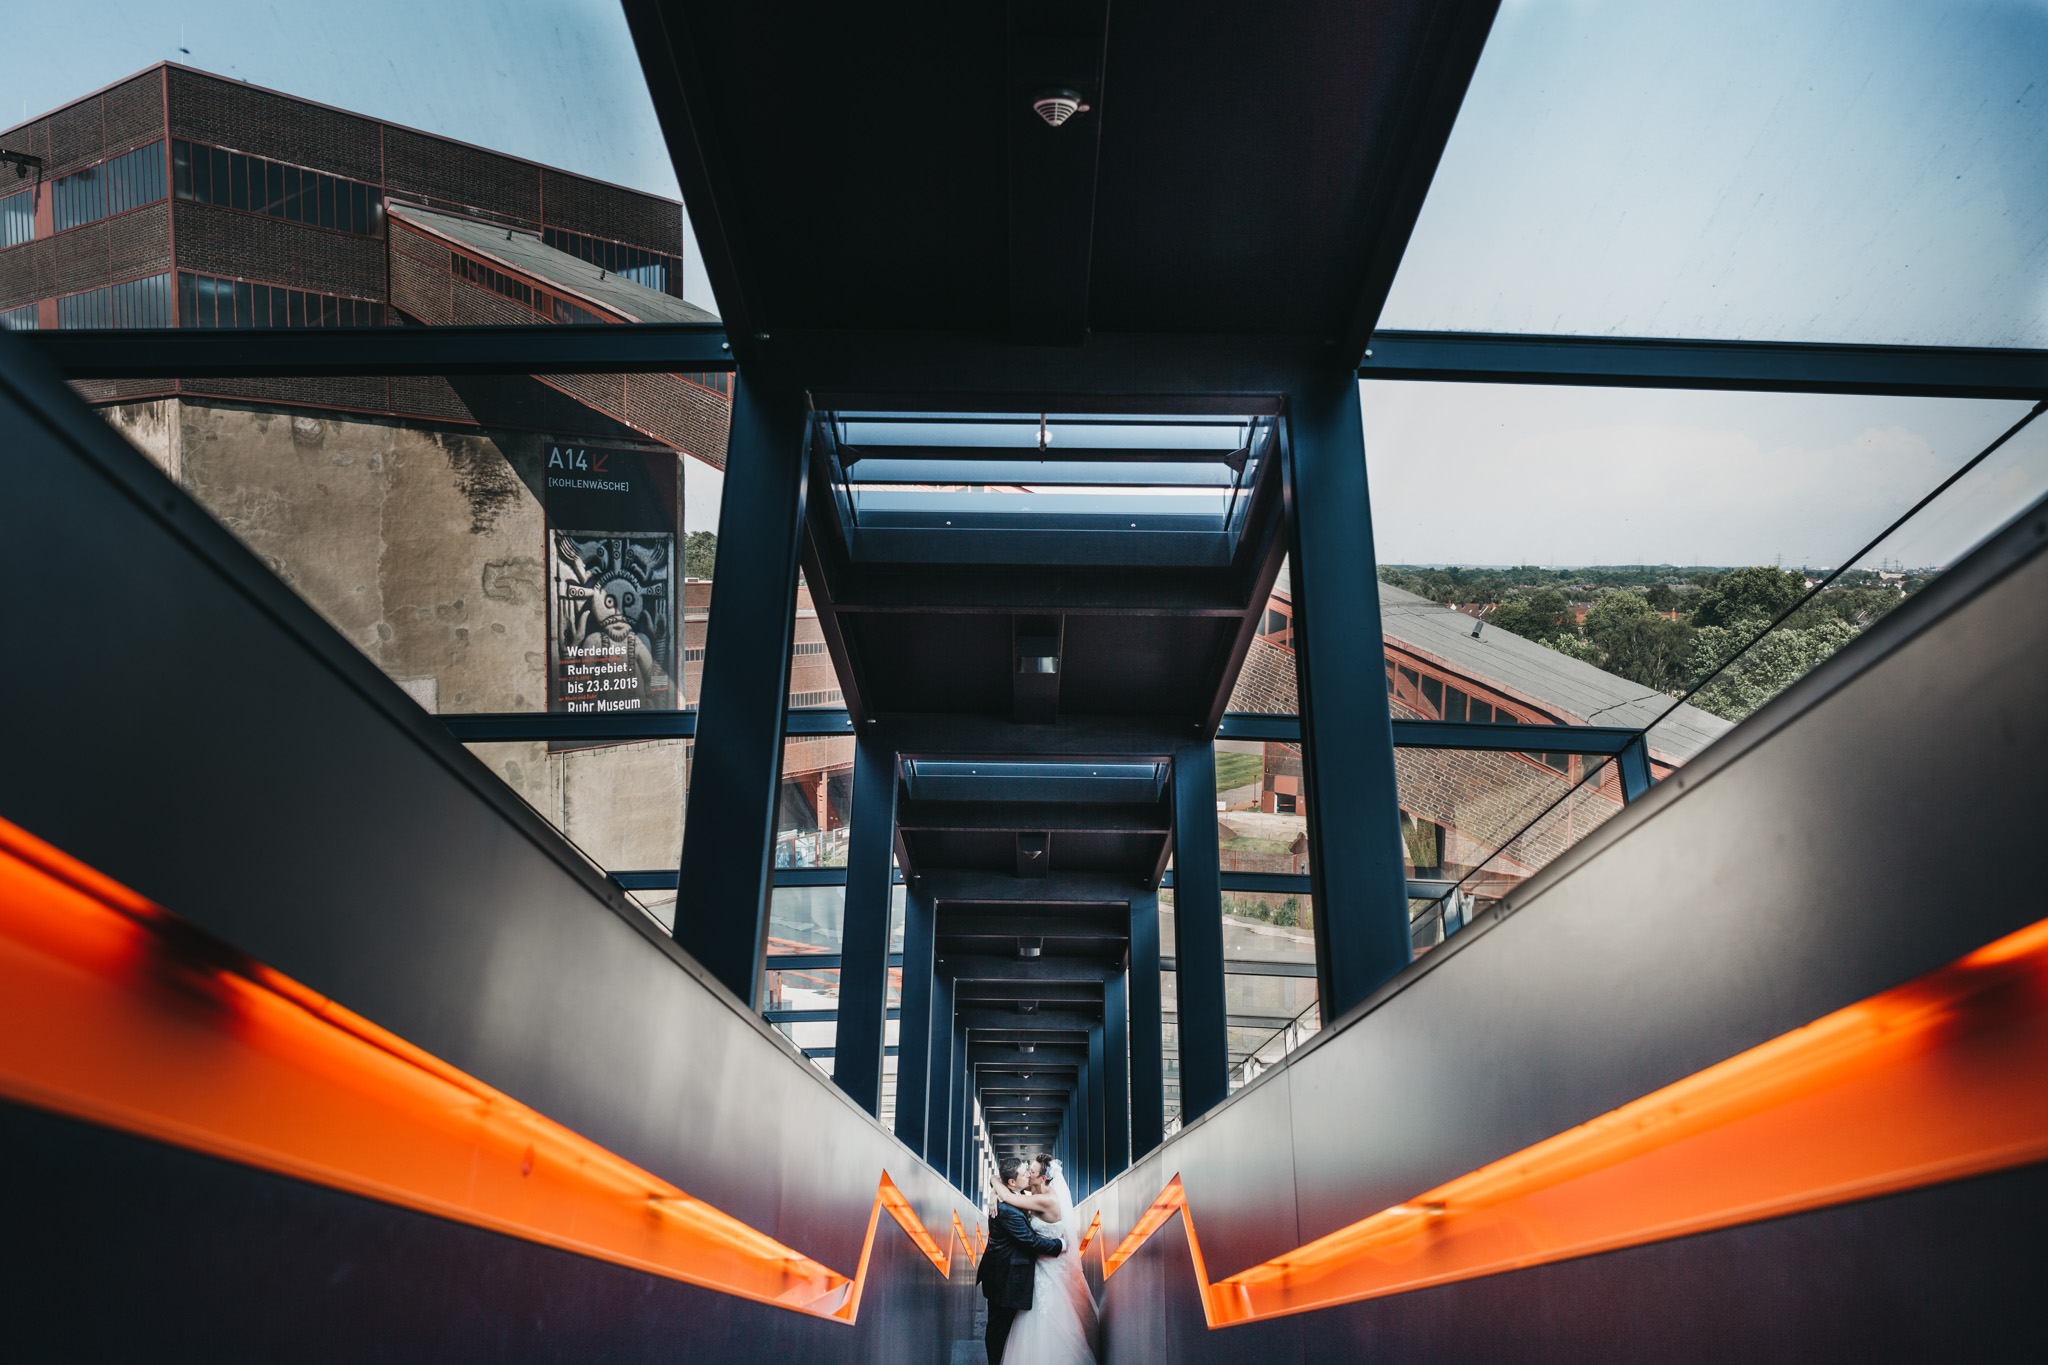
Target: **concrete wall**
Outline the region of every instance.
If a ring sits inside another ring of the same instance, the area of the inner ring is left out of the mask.
[[[172,397],[103,407],[101,415],[200,503],[343,636],[430,712],[539,711],[546,707],[546,619],[543,512],[534,488],[542,456],[538,435],[448,430],[388,418]],[[478,757],[596,862],[607,869],[674,868],[679,860],[690,745],[684,741],[661,741],[552,753],[540,743],[477,745]],[[672,895],[653,911],[664,920],[671,913]]]

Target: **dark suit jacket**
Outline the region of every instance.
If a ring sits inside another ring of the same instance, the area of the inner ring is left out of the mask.
[[[1036,1258],[1059,1254],[1064,1249],[1059,1239],[1032,1232],[1025,1212],[1007,1204],[999,1204],[989,1227],[988,1241],[976,1277],[991,1305],[1022,1311],[1032,1308]]]

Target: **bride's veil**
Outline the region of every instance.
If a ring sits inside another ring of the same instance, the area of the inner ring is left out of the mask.
[[[1048,1165],[1048,1187],[1055,1197],[1061,1234],[1070,1240],[1077,1231],[1074,1205],[1069,1186],[1065,1179],[1061,1162],[1055,1158]]]

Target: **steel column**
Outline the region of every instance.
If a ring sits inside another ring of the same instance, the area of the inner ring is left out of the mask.
[[[1190,742],[1177,746],[1174,761],[1174,886],[1180,1067],[1184,1122],[1190,1122],[1228,1096],[1228,1049],[1221,916],[1220,864],[1215,803],[1215,768],[1212,744]]]
[[[966,1029],[956,1026],[954,1030],[955,1076],[952,1127],[953,1135],[948,1158],[948,1173],[956,1186],[964,1190],[973,1181],[966,1164],[972,1149],[974,1118],[974,1072],[968,1054]]]
[[[1098,1025],[1089,1031],[1089,1059],[1086,1070],[1091,1120],[1089,1131],[1090,1153],[1091,1189],[1100,1187],[1109,1177],[1108,1151],[1110,1146],[1109,1131],[1109,1106],[1107,1098],[1105,1025]]]
[[[709,614],[699,712],[706,724],[696,741],[680,870],[674,938],[750,1008],[758,1006],[767,927],[801,530],[804,521],[807,457],[804,407],[797,396],[736,379],[720,520],[725,549]]]
[[[934,1167],[941,1164],[949,1132],[953,1100],[954,1032],[954,992],[952,980],[943,974],[935,974],[932,983],[925,1127],[918,1150]],[[899,1104],[902,1090],[899,1077]]]
[[[1103,1048],[1106,1128],[1105,1179],[1112,1179],[1130,1165],[1131,1153],[1129,1036],[1128,1015],[1128,976],[1117,976],[1105,983],[1105,1015],[1103,1033]]]
[[[853,778],[853,802],[843,917],[840,984],[834,1082],[869,1113],[878,1115],[882,1088],[892,891],[892,854],[895,828],[896,752],[885,726],[869,725],[856,741]]]
[[[937,985],[934,968],[935,908],[929,895],[915,878],[905,888],[905,933],[902,960],[902,993],[899,1014],[898,1075],[893,1128],[898,1137],[921,1157],[925,1152],[930,1080],[936,1073],[931,1067]],[[860,806],[856,798],[854,818],[858,822]]]
[[[1164,1132],[1162,1005],[1158,895],[1154,891],[1135,896],[1130,900],[1130,952],[1128,970],[1130,1136],[1132,1160],[1141,1158],[1162,1144]]]
[[[1283,487],[1291,532],[1294,626],[1321,1017],[1327,1024],[1407,965],[1410,955],[1403,851],[1400,838],[1391,724],[1384,691],[1385,663],[1357,380],[1340,370],[1291,394]],[[1190,1079],[1186,1041],[1189,1010],[1183,992],[1183,1095]]]
[[[1647,731],[1626,745],[1617,756],[1617,761],[1624,801],[1631,802],[1646,794],[1652,784],[1651,771],[1647,751]]]

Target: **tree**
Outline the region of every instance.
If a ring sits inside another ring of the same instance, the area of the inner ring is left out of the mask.
[[[707,530],[688,534],[685,539],[684,550],[684,573],[687,578],[713,579],[717,544],[717,535]]]
[[[1856,627],[1840,619],[1824,619],[1802,630],[1783,626],[1756,639],[1769,623],[1765,618],[1752,616],[1727,627],[1708,627],[1697,631],[1691,665],[1694,678],[1720,671],[1692,698],[1692,705],[1729,720],[1742,720],[1858,636]],[[1757,641],[1742,653],[1742,646],[1753,638]]]
[[[1645,595],[1646,600],[1651,609],[1660,613],[1676,609],[1680,600],[1679,595],[1670,584],[1661,581],[1651,585]]]
[[[1598,650],[1597,664],[1609,672],[1658,691],[1669,691],[1681,683],[1691,652],[1691,629],[1683,624],[1660,617],[1644,595],[1632,592],[1605,594],[1588,614],[1583,626],[1586,640]]]
[[[1570,629],[1569,605],[1561,592],[1554,589],[1544,589],[1524,596],[1515,597],[1501,603],[1488,620],[1495,627],[1532,640],[1540,641]]]
[[[1752,566],[1731,571],[1705,585],[1689,622],[1696,627],[1727,627],[1739,620],[1756,617],[1774,620],[1794,606],[1806,594],[1803,574],[1767,566]]]

